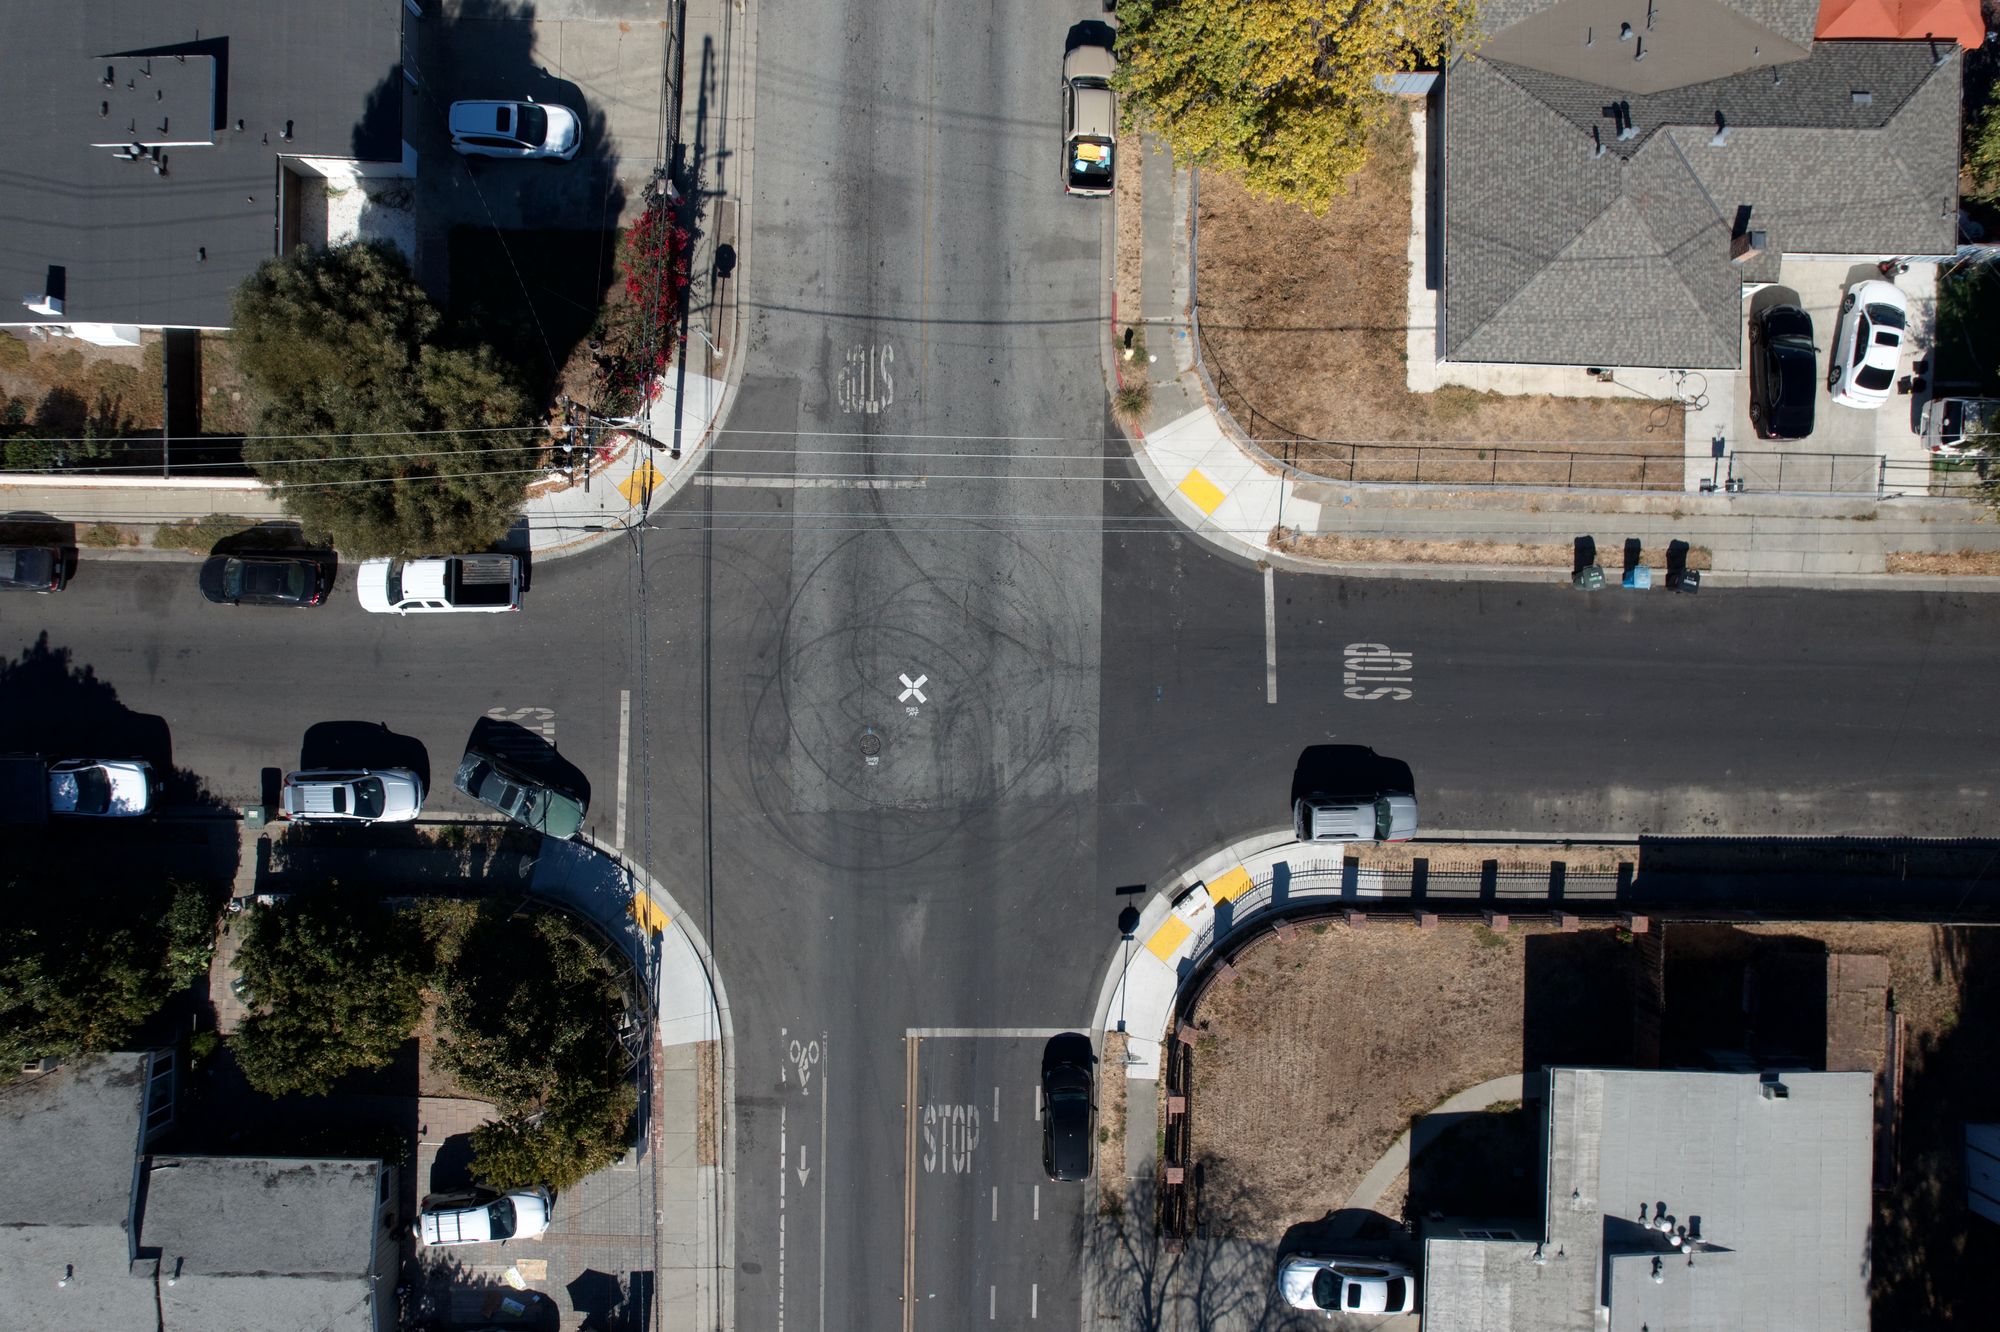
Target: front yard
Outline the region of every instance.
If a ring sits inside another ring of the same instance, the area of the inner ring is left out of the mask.
[[[1683,411],[1672,402],[1635,399],[1500,395],[1452,385],[1424,395],[1408,391],[1407,253],[1411,236],[1411,177],[1415,151],[1407,116],[1399,111],[1377,134],[1369,161],[1324,217],[1252,197],[1230,177],[1205,172],[1199,187],[1197,298],[1203,356],[1219,392],[1241,426],[1302,469],[1347,478],[1350,465],[1373,464],[1356,479],[1391,481],[1417,480],[1419,459],[1414,449],[1368,449],[1374,443],[1458,445],[1424,451],[1423,479],[1564,484],[1543,454],[1596,455],[1591,481],[1612,482],[1620,465],[1638,477],[1638,457],[1668,459],[1678,489]]]

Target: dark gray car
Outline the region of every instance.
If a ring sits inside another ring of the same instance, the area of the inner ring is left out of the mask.
[[[588,809],[584,798],[560,788],[496,755],[468,747],[453,781],[457,789],[527,827],[551,837],[570,839],[578,833]]]
[[[1051,1180],[1078,1181],[1088,1179],[1091,1169],[1094,1110],[1092,1070],[1075,1057],[1059,1056],[1045,1060],[1042,1076],[1044,1099],[1044,1169]]]

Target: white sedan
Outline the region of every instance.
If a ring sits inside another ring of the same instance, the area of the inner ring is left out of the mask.
[[[531,1239],[541,1237],[549,1227],[552,1196],[548,1189],[539,1187],[495,1197],[490,1193],[427,1199],[412,1230],[420,1245],[426,1247],[498,1242],[514,1239]]]
[[[100,817],[136,817],[149,813],[158,787],[149,764],[141,760],[115,760],[74,759],[58,761],[50,766],[48,780],[50,810],[55,814]]]
[[[1413,1273],[1405,1266],[1372,1258],[1295,1256],[1285,1262],[1279,1273],[1280,1292],[1290,1308],[1327,1314],[1406,1314],[1416,1309],[1416,1285]]]
[[[461,154],[507,158],[575,158],[582,142],[582,127],[578,115],[566,106],[529,100],[521,101],[462,101],[451,103],[448,116],[452,147]]]
[[[1890,396],[1907,333],[1908,313],[1906,297],[1893,283],[1868,279],[1851,287],[1843,301],[1839,326],[1833,342],[1827,383],[1834,402],[1858,409],[1878,409]]]

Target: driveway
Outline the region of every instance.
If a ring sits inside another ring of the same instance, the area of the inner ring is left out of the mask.
[[[494,0],[456,0],[424,18],[416,38],[418,87],[406,103],[405,136],[425,166],[418,174],[424,230],[440,236],[459,223],[502,229],[600,229],[612,227],[637,208],[644,186],[664,154],[662,103],[668,34],[658,5],[631,0],[556,0],[538,5]],[[445,117],[453,100],[523,98],[566,105],[580,114],[584,124],[584,143],[574,161],[513,161],[459,156],[450,147]]]
[[[1727,379],[1734,399],[1729,437],[1736,444],[1733,474],[1749,479],[1751,489],[1804,491],[1855,490],[1873,493],[1880,469],[1866,459],[1887,459],[1893,464],[1929,465],[1915,429],[1919,396],[1896,393],[1878,410],[1860,410],[1833,403],[1822,385],[1833,339],[1838,329],[1842,298],[1851,284],[1880,276],[1874,264],[1835,259],[1785,258],[1778,282],[1746,295],[1742,367]],[[1811,436],[1797,440],[1758,440],[1749,419],[1748,324],[1754,313],[1780,303],[1799,305],[1811,318],[1819,353],[1820,381]],[[1935,320],[1935,265],[1914,264],[1895,280],[1910,300],[1911,324],[1899,365],[1898,377],[1911,374],[1913,363],[1929,353]]]

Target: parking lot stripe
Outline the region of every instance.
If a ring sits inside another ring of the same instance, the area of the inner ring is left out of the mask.
[[[1277,670],[1276,665],[1274,568],[1267,566],[1264,571],[1265,638],[1267,670],[1267,704],[1275,704],[1277,700]]]
[[[618,754],[616,812],[613,845],[613,851],[622,851],[625,839],[629,761],[630,690],[621,690]]]

